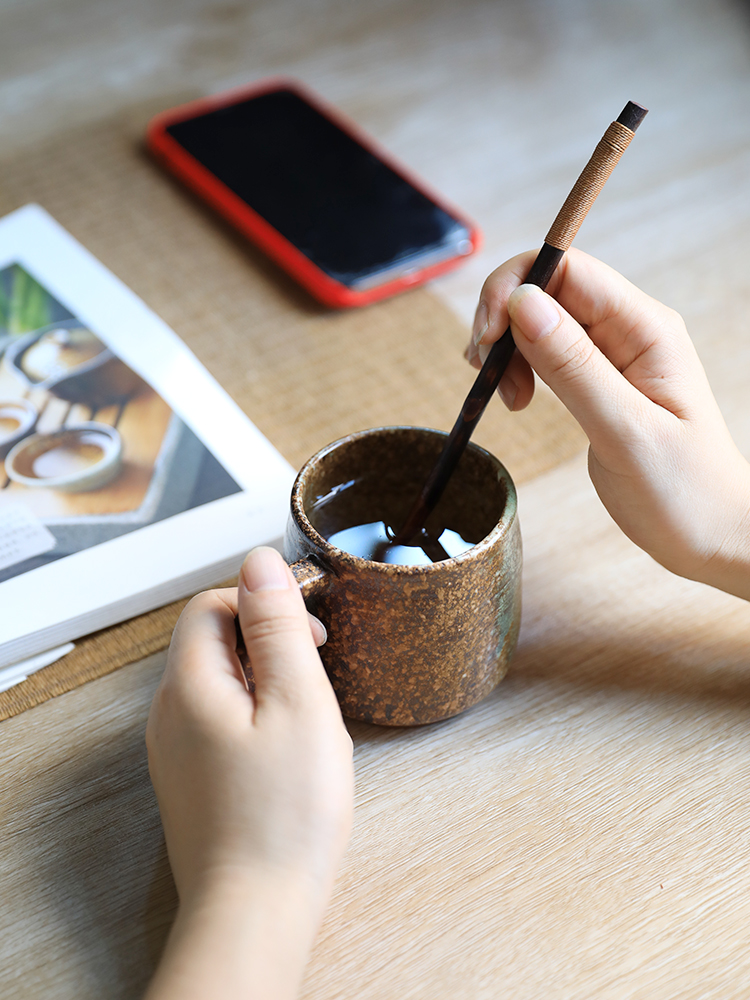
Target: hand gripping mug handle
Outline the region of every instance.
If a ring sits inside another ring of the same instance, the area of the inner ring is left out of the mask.
[[[311,558],[303,558],[289,566],[299,586],[304,599],[321,594],[328,588],[330,581],[330,573]],[[238,615],[235,619],[236,640],[237,640],[236,650],[250,691],[254,693],[255,685],[242,633]]]

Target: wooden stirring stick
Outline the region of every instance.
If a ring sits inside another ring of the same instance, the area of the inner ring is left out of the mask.
[[[648,109],[629,101],[617,120],[611,123],[575,184],[548,233],[525,282],[545,288],[564,254],[571,244],[581,224],[646,114]],[[403,525],[393,538],[393,544],[409,544],[421,529],[442,495],[479,420],[498,385],[514,351],[514,341],[509,327],[492,347],[467,397],[442,452]]]

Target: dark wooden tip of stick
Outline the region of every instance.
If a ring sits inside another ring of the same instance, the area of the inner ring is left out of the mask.
[[[617,122],[635,132],[648,112],[648,110],[641,105],[631,101],[629,101],[617,119]]]

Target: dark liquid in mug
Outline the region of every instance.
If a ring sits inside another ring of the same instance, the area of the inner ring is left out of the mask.
[[[450,529],[443,529],[439,536],[422,531],[409,545],[395,544],[391,541],[394,531],[382,521],[376,521],[350,527],[333,533],[326,537],[333,545],[361,558],[388,563],[407,565],[424,565],[450,558],[468,550],[474,543],[466,541],[459,533]]]
[[[361,505],[356,503],[359,484],[354,481],[335,488],[324,496],[318,497],[308,512],[311,524],[333,545],[351,554],[368,560],[401,565],[427,565],[456,556],[467,550],[482,539],[464,537],[458,529],[444,526],[428,531],[423,530],[409,545],[394,544],[392,540],[400,524],[389,524],[387,520],[378,516],[379,512],[372,502]],[[364,506],[368,510],[363,518]]]

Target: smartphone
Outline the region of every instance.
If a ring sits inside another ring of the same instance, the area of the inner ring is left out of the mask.
[[[480,234],[475,225],[431,191],[353,124],[295,80],[276,79],[193,102],[157,115],[149,124],[146,143],[159,161],[281,266],[322,303],[335,307],[362,306],[426,281],[454,267],[479,248]]]

